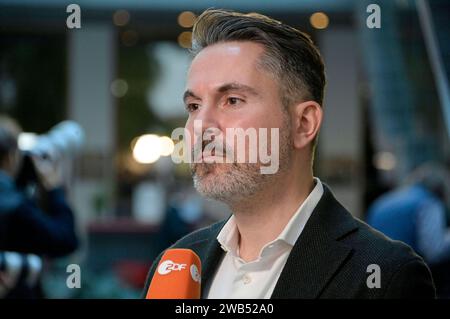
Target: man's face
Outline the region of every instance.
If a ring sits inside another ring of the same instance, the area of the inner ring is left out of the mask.
[[[226,150],[236,140],[225,133],[227,128],[258,129],[266,127],[270,133],[270,128],[279,128],[279,159],[280,169],[288,164],[292,147],[289,116],[282,105],[279,93],[279,84],[276,77],[258,65],[264,49],[261,45],[251,42],[223,42],[203,49],[194,59],[188,72],[185,102],[189,115],[186,125],[192,139],[191,145],[198,143],[199,137],[194,130],[194,121],[201,120],[203,130],[214,128],[223,134],[223,141],[225,145],[225,156],[229,155]],[[255,193],[266,185],[272,175],[263,175],[260,171],[261,163],[214,163],[221,155],[216,153],[214,157],[207,157],[203,152],[203,162],[191,164],[195,187],[203,195],[227,202],[232,202]],[[247,143],[245,151],[248,157],[249,150]],[[269,132],[268,145],[271,145]],[[235,153],[241,151],[234,148]]]

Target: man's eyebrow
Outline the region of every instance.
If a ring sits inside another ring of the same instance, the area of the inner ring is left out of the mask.
[[[227,83],[223,85],[222,85],[216,90],[220,93],[224,93],[230,91],[243,91],[248,93],[252,95],[258,96],[259,94],[256,89],[250,86],[239,83],[233,82],[231,83]],[[183,100],[186,104],[186,98],[191,97],[198,100],[201,100],[194,92],[188,89],[184,92],[183,96]]]
[[[244,91],[252,95],[256,95],[255,96],[259,95],[259,94],[256,89],[247,85],[242,84],[233,82],[234,83],[228,83],[221,86],[217,89],[218,92],[223,93],[230,91]]]
[[[189,97],[196,98],[194,99],[202,100],[197,96],[190,90],[186,90],[183,95],[183,100],[186,104],[186,99]]]

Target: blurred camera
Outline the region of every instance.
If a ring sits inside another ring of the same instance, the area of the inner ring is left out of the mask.
[[[59,123],[52,128],[46,134],[38,135],[34,133],[20,133],[18,143],[19,149],[22,153],[22,162],[16,178],[16,183],[19,188],[24,188],[31,183],[38,183],[38,176],[32,158],[54,161],[68,160],[74,157],[80,150],[84,143],[85,136],[83,128],[77,123],[73,121],[64,121]]]

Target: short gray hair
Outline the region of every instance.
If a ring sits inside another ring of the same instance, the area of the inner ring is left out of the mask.
[[[323,60],[318,50],[308,35],[294,28],[263,15],[255,13],[246,14],[222,9],[208,9],[199,16],[193,27],[192,46],[191,52],[195,55],[204,48],[217,43],[229,41],[251,41],[264,45],[265,51],[261,65],[276,75],[282,84],[280,88],[283,104],[288,105],[307,100],[313,100],[322,105],[323,101],[323,93],[326,81]]]

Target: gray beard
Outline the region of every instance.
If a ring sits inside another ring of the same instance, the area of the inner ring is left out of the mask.
[[[282,130],[280,138],[279,155],[279,170],[274,174],[261,174],[260,169],[261,163],[192,163],[190,167],[193,178],[194,186],[199,193],[208,198],[220,201],[231,207],[248,200],[256,196],[268,187],[272,187],[276,181],[290,166],[292,155],[293,140],[290,134],[290,124]]]
[[[267,183],[269,175],[260,174],[259,164],[225,164],[217,163],[213,164],[199,163],[192,168],[194,186],[199,193],[205,197],[217,200],[229,205],[236,203],[253,196]],[[214,170],[220,171],[214,174]]]

